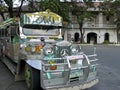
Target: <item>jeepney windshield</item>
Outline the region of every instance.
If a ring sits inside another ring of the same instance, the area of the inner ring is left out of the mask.
[[[59,27],[53,26],[47,26],[33,25],[24,25],[23,28],[23,33],[26,35],[34,35],[39,36],[37,35],[51,36],[59,35]]]

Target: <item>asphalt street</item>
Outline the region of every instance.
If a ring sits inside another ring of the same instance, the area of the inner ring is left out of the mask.
[[[96,85],[89,89],[86,90],[120,90],[120,69],[119,71],[120,67],[120,47],[118,46],[108,46],[98,45],[94,46],[92,45],[90,46],[82,46],[82,50],[87,54],[92,54],[93,52],[93,47],[96,47],[96,52],[98,56],[97,56],[99,60],[98,63],[99,64],[97,68],[100,82]],[[26,85],[24,81],[16,82],[14,80],[14,76],[12,74],[0,60],[0,90],[27,90]]]
[[[26,86],[24,81],[22,81],[18,82],[14,81],[14,76],[13,75],[4,64],[0,61],[0,90],[27,90]]]
[[[86,90],[120,90],[120,47],[118,46],[108,46],[98,45],[93,47],[96,47],[96,52],[98,56],[99,61],[98,62],[99,66],[97,67],[98,69],[98,73],[100,82],[95,86],[89,89]],[[83,52],[84,50],[87,54],[91,54],[93,46],[85,46],[82,48],[84,49]]]

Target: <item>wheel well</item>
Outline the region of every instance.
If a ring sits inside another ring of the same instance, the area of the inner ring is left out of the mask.
[[[21,80],[25,80],[25,67],[26,61],[24,60],[20,60],[18,63],[16,72],[15,79],[17,81]]]

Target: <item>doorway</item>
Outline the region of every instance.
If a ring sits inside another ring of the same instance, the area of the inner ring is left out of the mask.
[[[97,44],[97,34],[92,32],[93,33],[88,33],[87,36],[87,43],[93,44]]]
[[[109,33],[105,33],[104,37],[104,41],[110,42],[109,41]]]
[[[79,33],[77,31],[74,35],[74,41],[77,42],[79,41]]]

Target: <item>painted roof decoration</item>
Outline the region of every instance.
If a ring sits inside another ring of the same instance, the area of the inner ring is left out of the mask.
[[[62,17],[57,14],[52,12],[48,9],[46,11],[42,11],[33,13],[29,13],[22,15],[22,24],[29,24],[42,25],[47,25],[58,26],[62,26]]]

